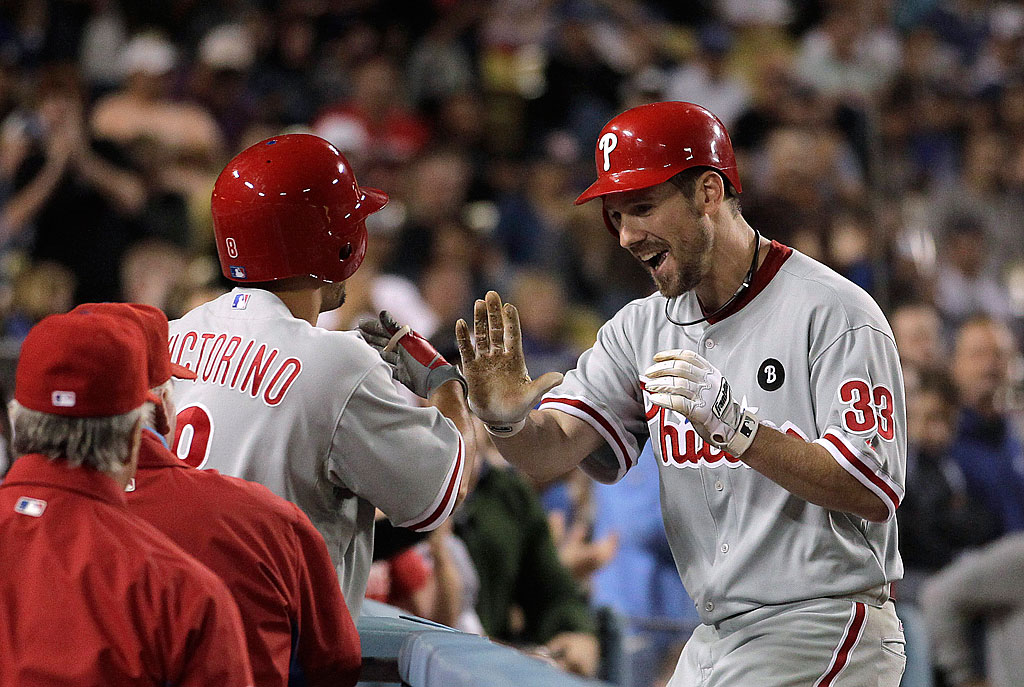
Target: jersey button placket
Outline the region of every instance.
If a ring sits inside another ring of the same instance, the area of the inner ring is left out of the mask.
[[[711,601],[707,601],[704,606],[705,611],[711,613],[714,609],[714,603]]]
[[[710,338],[709,338],[704,341],[704,347],[709,350],[713,349],[716,345],[714,340]]]

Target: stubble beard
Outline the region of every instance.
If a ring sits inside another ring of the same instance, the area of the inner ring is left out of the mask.
[[[678,271],[666,277],[660,277],[656,274],[652,276],[660,293],[667,298],[678,297],[696,288],[710,270],[713,235],[710,219],[705,216],[697,218],[698,231],[695,238],[688,247],[671,246],[669,250],[671,256],[678,266]]]
[[[326,283],[321,287],[321,303],[320,312],[327,312],[339,308],[344,304],[346,295],[345,284],[342,280],[342,282]]]

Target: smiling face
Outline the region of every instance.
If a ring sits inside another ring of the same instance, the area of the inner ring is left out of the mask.
[[[652,187],[603,196],[604,208],[612,224],[618,232],[620,245],[642,263],[649,272],[662,295],[671,298],[691,290],[701,283],[710,270],[714,236],[710,218],[696,210],[694,203],[670,181]]]

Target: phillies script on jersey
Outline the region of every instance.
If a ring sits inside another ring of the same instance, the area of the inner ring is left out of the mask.
[[[224,333],[188,331],[174,335],[169,339],[169,349],[173,361],[195,372],[201,382],[225,386],[254,398],[262,398],[265,404],[272,407],[281,403],[289,390],[302,371],[302,362],[298,358],[282,355],[278,349],[252,339],[243,340],[240,336],[229,336]]]

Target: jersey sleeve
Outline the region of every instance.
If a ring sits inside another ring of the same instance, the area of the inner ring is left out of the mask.
[[[636,462],[639,454],[638,436],[645,432],[642,394],[632,346],[627,335],[629,320],[627,307],[599,329],[596,344],[581,355],[576,368],[567,373],[562,383],[546,394],[539,407],[544,410],[555,410],[569,414],[589,424],[608,444],[584,459],[580,467],[596,480],[606,483],[614,483],[621,479]]]
[[[312,687],[350,687],[358,681],[361,663],[361,652],[359,636],[337,581],[337,575],[322,537],[302,511],[293,505],[294,511],[292,525],[297,550],[293,560],[296,571],[296,586],[293,613],[295,618],[297,634],[296,653],[306,684]]]
[[[327,462],[328,474],[333,481],[368,501],[385,513],[394,525],[428,532],[440,525],[450,514],[457,499],[466,461],[462,436],[453,423],[434,408],[409,405],[399,394],[392,380],[388,366],[382,362],[372,366],[355,387],[338,421]]]
[[[810,373],[818,437],[814,442],[824,447],[843,468],[882,500],[892,518],[903,497],[906,463],[906,422],[903,380],[897,350],[888,328],[868,323],[843,329],[831,342],[824,342],[824,347],[811,362]]]

